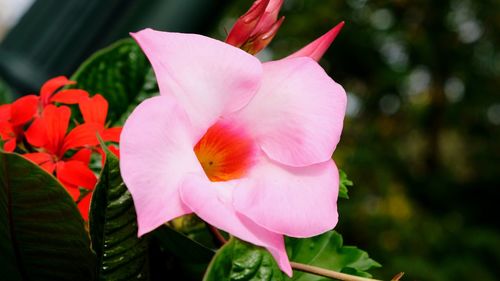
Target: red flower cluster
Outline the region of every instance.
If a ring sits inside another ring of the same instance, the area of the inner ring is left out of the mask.
[[[87,221],[91,193],[97,181],[96,176],[89,167],[92,153],[97,152],[103,154],[97,138],[98,133],[104,141],[118,142],[122,127],[107,128],[106,119],[108,108],[108,102],[99,94],[90,97],[88,92],[80,89],[66,89],[55,92],[61,87],[76,83],[63,76],[59,76],[48,81],[41,88],[40,95],[28,95],[20,98],[11,104],[0,105],[0,139],[4,142],[3,150],[11,152],[17,149],[26,158],[34,162],[48,172],[56,176],[76,202],[83,217]],[[72,114],[71,108],[66,105],[78,105],[84,122],[76,125],[68,131]],[[110,147],[113,152],[118,155],[118,150],[114,147]]]

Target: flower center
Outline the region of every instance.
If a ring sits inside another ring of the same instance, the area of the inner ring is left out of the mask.
[[[244,130],[226,122],[218,122],[207,130],[206,134],[201,138],[194,148],[195,153],[206,174],[211,181],[226,181],[234,179],[241,178],[252,164],[254,159],[254,147],[253,140],[246,134]]]

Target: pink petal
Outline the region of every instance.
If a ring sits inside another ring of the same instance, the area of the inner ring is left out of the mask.
[[[292,272],[285,248],[283,236],[279,234],[271,232],[257,225],[250,220],[238,215],[235,211],[232,205],[232,198],[233,190],[238,188],[238,181],[214,182],[209,181],[206,177],[192,175],[186,178],[180,190],[182,200],[201,218],[208,223],[237,237],[253,244],[267,248],[273,256],[282,270],[290,276]]]
[[[245,106],[254,95],[259,87],[262,73],[261,63],[254,57],[241,50],[219,41],[199,35],[163,32],[147,29],[132,34],[150,60],[157,78],[161,94],[175,96],[182,107],[187,113],[194,125],[205,130],[224,114],[235,111]]]
[[[337,168],[332,160],[306,167],[287,167],[262,157],[261,161],[251,170],[248,176],[250,180],[235,189],[234,198],[234,205],[236,210],[243,215],[248,217],[257,224],[273,232],[295,237],[308,237],[317,235],[334,228],[338,220],[337,201],[339,181]]]
[[[316,62],[309,58],[302,57],[265,63],[262,86],[258,93],[245,108],[235,114],[235,118],[239,119],[248,126],[249,131],[252,131],[262,150],[272,159],[291,166],[304,166],[327,161],[331,156],[340,138],[346,106],[346,94],[342,87],[333,81]]]
[[[287,57],[288,58],[302,57],[304,56],[309,57],[315,60],[315,61],[319,61],[324,54],[328,49],[344,25],[344,21],[338,24],[328,32],[314,41],[309,44],[298,51]]]
[[[193,148],[197,140],[195,136],[203,134],[194,130],[186,114],[172,96],[159,96],[144,100],[131,114],[125,124],[121,135],[120,152],[121,159],[120,163],[121,173],[125,183],[132,195],[137,213],[139,229],[139,235],[144,234],[172,219],[191,212],[189,208],[182,203],[179,196],[178,190],[186,174],[194,172],[200,174],[204,173],[194,153]]]

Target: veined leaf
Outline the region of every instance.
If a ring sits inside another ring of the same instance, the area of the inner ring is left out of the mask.
[[[98,280],[149,280],[149,270],[147,254],[148,248],[148,243],[146,238],[137,238],[137,228],[136,215],[131,195],[124,184],[120,175],[119,164],[117,157],[102,145],[106,153],[106,162],[104,166],[98,183],[94,191],[91,203],[90,214],[90,230],[93,248],[96,253],[98,262],[97,269],[97,274]]]
[[[70,79],[78,83],[69,87],[83,89],[92,94],[98,93],[104,96],[109,103],[108,120],[114,123],[119,120],[124,113],[129,109],[129,105],[137,103],[136,99],[147,91],[153,91],[156,87],[155,80],[148,78],[151,68],[140,48],[132,38],[121,40],[110,46],[95,53],[87,60],[83,63]]]
[[[240,240],[233,237],[219,250],[210,264],[203,280],[206,281],[280,281],[284,280],[283,275],[271,254],[267,252],[264,248],[259,247]]]
[[[286,239],[287,250],[290,260],[327,269],[365,277],[371,277],[367,270],[376,267],[380,267],[380,264],[370,258],[366,252],[353,246],[343,246],[343,240],[341,235],[335,231],[329,231],[321,235],[310,238],[303,239],[289,238]],[[287,280],[300,281],[323,281],[324,277],[314,275],[298,271],[294,271],[293,278],[287,278]]]
[[[0,279],[12,281],[23,280],[80,280],[84,281],[93,280],[95,259],[90,249],[90,242],[81,217],[74,202],[68,193],[55,178],[33,163],[19,155],[0,151],[0,271],[1,275]]]

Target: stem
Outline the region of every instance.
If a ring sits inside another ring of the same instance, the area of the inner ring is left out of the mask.
[[[367,278],[356,276],[351,275],[330,270],[309,265],[299,263],[295,262],[290,262],[291,265],[293,269],[300,271],[317,275],[345,281],[382,281],[380,280]]]
[[[211,225],[208,225],[210,231],[216,239],[220,242],[221,246],[227,243],[227,241],[225,237],[223,236],[217,228]]]
[[[397,274],[390,280],[393,281],[398,281],[403,277],[404,273],[405,272],[401,272]]]

